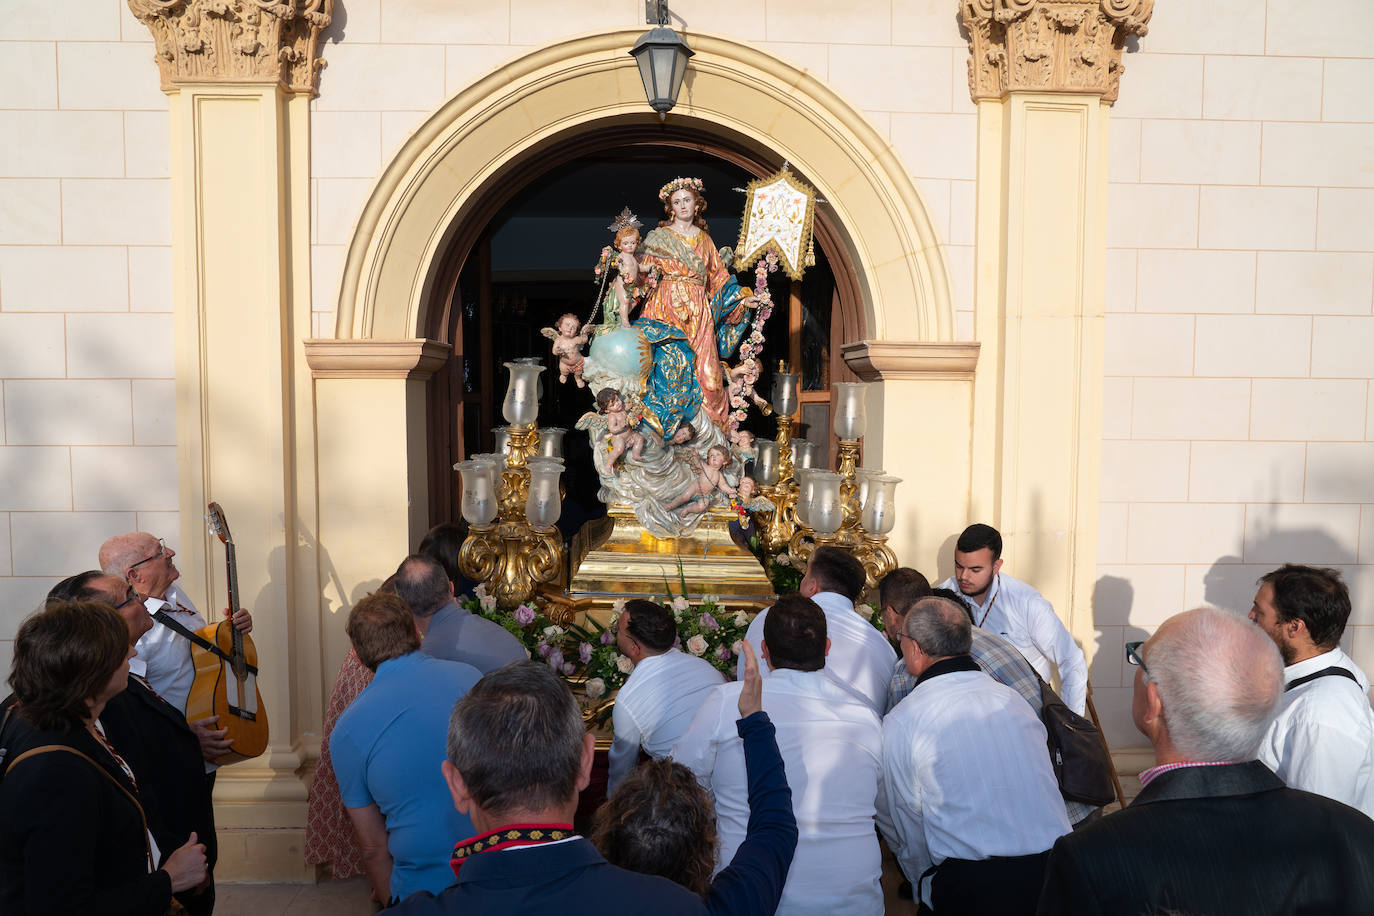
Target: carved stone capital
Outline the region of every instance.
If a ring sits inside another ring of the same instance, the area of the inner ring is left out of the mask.
[[[156,45],[156,55],[164,91],[188,82],[250,82],[279,81],[288,91],[314,95],[318,86],[318,73],[326,64],[318,55],[318,35],[330,23],[334,0],[127,0],[131,13],[151,31]]]
[[[1002,98],[1011,91],[1067,92],[1097,94],[1110,103],[1116,101],[1123,67],[1121,60],[1123,45],[1130,35],[1144,36],[1155,0],[960,0],[960,18],[968,33],[970,56],[968,67],[970,92],[974,101]]]

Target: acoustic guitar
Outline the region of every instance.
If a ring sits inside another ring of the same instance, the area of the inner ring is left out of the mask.
[[[216,729],[228,729],[227,737],[232,743],[232,750],[212,762],[223,765],[257,757],[267,748],[269,734],[268,718],[257,684],[257,651],[251,639],[233,627],[230,618],[197,631],[197,635],[208,644],[208,648],[192,641],[195,676],[187,702],[187,719],[192,721],[218,715]],[[225,545],[228,599],[231,616],[239,610],[235,547],[222,508],[215,502],[209,502],[206,518],[210,530]]]

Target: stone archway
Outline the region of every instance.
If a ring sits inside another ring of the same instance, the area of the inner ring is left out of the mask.
[[[627,53],[639,30],[627,29],[566,40],[531,52],[457,93],[420,126],[384,170],[365,205],[349,247],[338,300],[336,335],[344,339],[411,339],[424,333],[424,310],[449,233],[463,221],[478,192],[506,168],[574,134],[609,124],[655,120],[645,103],[637,69]],[[712,136],[745,139],[791,162],[815,184],[832,211],[855,270],[870,336],[880,339],[949,341],[954,327],[946,269],[925,203],[892,149],[860,113],[812,75],[744,44],[715,35],[690,35],[695,55],[673,121]]]

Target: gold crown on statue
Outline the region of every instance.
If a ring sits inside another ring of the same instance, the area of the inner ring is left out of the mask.
[[[666,202],[676,190],[689,189],[699,194],[704,194],[704,183],[700,178],[682,177],[677,177],[665,184],[659,191],[659,199]]]
[[[613,232],[618,232],[622,229],[627,228],[632,228],[639,229],[643,224],[627,206],[620,212],[611,225],[606,228]]]

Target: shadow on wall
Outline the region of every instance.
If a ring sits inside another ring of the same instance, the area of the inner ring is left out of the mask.
[[[1327,532],[1315,529],[1277,530],[1271,529],[1251,540],[1248,534],[1242,557],[1227,555],[1216,560],[1205,575],[1203,598],[1206,604],[1246,614],[1251,608],[1260,577],[1286,563],[1294,563],[1325,566],[1347,566],[1356,563],[1355,553],[1349,546],[1341,544]],[[1355,583],[1347,581],[1355,600]]]

